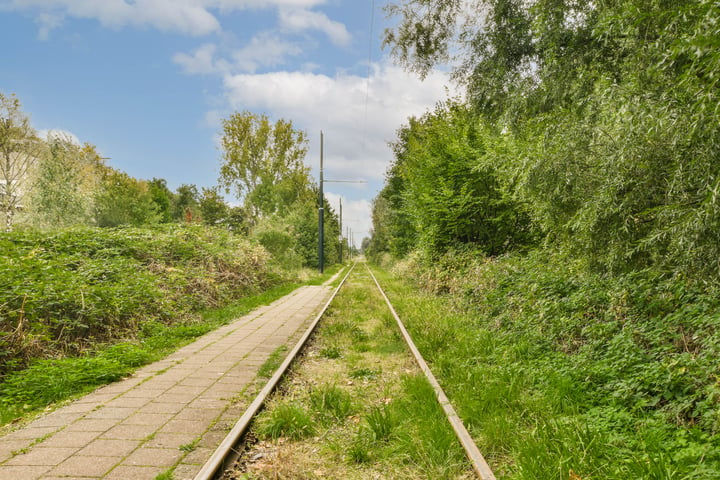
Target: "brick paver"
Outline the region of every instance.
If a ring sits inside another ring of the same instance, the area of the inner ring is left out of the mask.
[[[256,371],[275,349],[298,338],[332,293],[330,287],[315,286],[301,288],[268,306],[262,307],[228,325],[206,335],[162,360],[142,368],[129,378],[104,387],[66,406],[35,420],[24,428],[0,437],[0,479],[49,480],[60,478],[150,480],[174,467],[174,480],[192,479],[222,440],[251,399],[241,398],[248,387],[256,388]]]

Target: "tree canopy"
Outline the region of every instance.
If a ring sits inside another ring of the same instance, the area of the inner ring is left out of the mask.
[[[617,270],[653,267],[702,275],[716,275],[720,270],[720,162],[720,115],[717,83],[720,70],[720,5],[712,0],[589,2],[573,0],[481,0],[474,2],[455,0],[406,0],[392,4],[388,12],[401,18],[398,26],[386,32],[385,42],[391,46],[398,62],[422,75],[443,62],[451,63],[455,80],[466,87],[468,105],[477,116],[468,122],[485,125],[485,151],[471,154],[466,167],[480,172],[491,158],[504,191],[525,208],[546,241],[582,256],[598,268]],[[455,175],[455,169],[447,175],[439,171],[438,185]],[[461,136],[468,126],[454,129]]]
[[[310,185],[309,169],[302,163],[307,151],[307,139],[305,133],[294,128],[292,122],[281,119],[273,124],[266,115],[259,115],[249,112],[235,113],[223,121],[223,131],[221,146],[223,152],[220,173],[220,184],[228,190],[233,190],[239,198],[243,199],[247,208],[252,211],[255,217],[271,215],[292,204],[301,196],[307,193]]]

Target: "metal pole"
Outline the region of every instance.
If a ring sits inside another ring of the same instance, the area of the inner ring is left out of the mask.
[[[319,193],[318,218],[319,218],[319,243],[318,247],[319,267],[319,272],[324,274],[324,205],[323,182],[323,164],[324,148],[323,144],[324,140],[323,133],[321,130],[320,135],[320,170]]]
[[[343,249],[342,228],[342,200],[340,197],[339,202],[340,202],[339,213],[339,220],[340,242],[340,262],[342,265],[343,261]]]

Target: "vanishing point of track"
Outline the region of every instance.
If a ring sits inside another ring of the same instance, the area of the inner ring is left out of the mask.
[[[253,419],[261,410],[266,400],[275,389],[292,363],[303,349],[328,308],[357,264],[354,264],[346,273],[326,303],[280,366],[241,417],[197,475],[194,480],[212,480],[222,473],[223,469],[233,463],[238,454],[238,448]],[[385,300],[390,311],[395,319],[404,339],[416,362],[435,391],[436,397],[463,448],[470,463],[478,478],[482,480],[492,480],[496,478],[441,387],[416,346],[385,292],[372,272],[366,264],[368,272]]]

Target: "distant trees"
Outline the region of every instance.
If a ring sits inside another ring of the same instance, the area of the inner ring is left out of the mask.
[[[88,145],[82,146],[77,145],[61,134],[52,133],[48,136],[43,155],[37,165],[30,197],[29,216],[36,226],[57,228],[75,225],[86,225],[92,223],[94,218],[94,195],[99,185],[98,176],[101,168],[105,168],[93,147]]]
[[[303,162],[307,149],[306,133],[295,129],[290,121],[280,120],[272,123],[266,115],[257,115],[246,112],[233,114],[223,122],[223,150],[220,186],[199,189],[194,184],[183,184],[173,191],[161,177],[149,181],[135,178],[106,164],[91,144],[80,145],[60,133],[50,132],[45,140],[38,138],[16,97],[0,95],[0,214],[8,231],[16,223],[28,228],[51,229],[82,225],[105,227],[150,225],[175,222],[199,223],[226,228],[240,234],[252,236],[274,254],[278,263],[288,266],[316,266],[318,261],[317,187],[310,178],[309,169]],[[338,219],[325,199],[325,258],[328,265],[338,260],[340,229]],[[233,192],[243,201],[242,205],[228,204],[221,192],[221,187]]]
[[[258,115],[249,112],[235,113],[223,121],[223,136],[221,142],[223,151],[219,182],[228,191],[232,191],[243,201],[244,211],[248,213],[251,234],[273,254],[282,265],[318,266],[318,223],[317,206],[318,190],[310,178],[309,169],[303,161],[307,151],[307,139],[305,133],[294,128],[292,122],[281,119],[273,123],[266,115]],[[339,261],[339,242],[340,230],[338,218],[325,200],[325,238],[324,253],[327,264]]]
[[[153,200],[148,182],[136,179],[123,172],[108,168],[102,175],[100,187],[95,198],[95,216],[98,227],[110,227],[122,225],[128,225],[139,226],[159,223],[161,216],[158,208]]]

